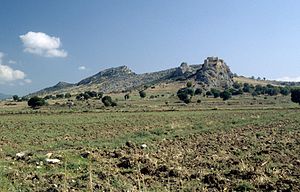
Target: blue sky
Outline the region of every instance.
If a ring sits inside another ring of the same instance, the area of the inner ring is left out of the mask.
[[[266,77],[270,79],[282,78],[300,81],[300,1],[294,0],[254,0],[250,1],[242,0],[146,0],[52,0],[47,1],[25,0],[1,0],[0,6],[0,92],[4,93],[24,95],[55,84],[59,81],[75,82],[106,68],[127,65],[137,73],[151,72],[178,66],[184,61],[190,64],[200,64],[208,56],[218,56],[224,59],[230,67],[232,71],[241,75]]]

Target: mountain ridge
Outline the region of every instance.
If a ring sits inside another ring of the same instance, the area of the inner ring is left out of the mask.
[[[192,80],[197,82],[204,87],[220,87],[224,88],[229,87],[233,84],[233,75],[226,63],[217,57],[208,57],[203,64],[188,65],[187,63],[183,63],[178,67],[168,69],[154,72],[138,74],[133,71],[127,66],[123,65],[118,67],[112,67],[101,71],[89,77],[83,79],[76,83],[60,82],[53,86],[41,90],[31,94],[28,96],[39,95],[52,94],[66,92],[79,92],[83,90],[90,90],[92,89],[106,93],[115,92],[124,92],[141,87],[145,85],[154,85],[158,83],[168,82],[169,83],[180,81]]]

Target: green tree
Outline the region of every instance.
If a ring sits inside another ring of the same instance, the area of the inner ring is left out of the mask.
[[[235,89],[240,89],[241,88],[241,84],[237,82],[235,82],[234,81],[233,86]]]
[[[300,88],[296,89],[292,89],[291,92],[291,98],[292,102],[298,103],[300,106]]]
[[[192,82],[190,81],[188,81],[186,85],[188,87],[192,87]]]
[[[87,91],[84,93],[90,96],[88,97],[97,97],[98,96],[97,92],[93,91]]]
[[[117,106],[117,102],[113,101],[112,101],[111,105],[112,107],[116,107]]]
[[[143,89],[142,91],[139,91],[139,94],[141,98],[145,98],[146,97],[146,93]]]
[[[24,96],[21,98],[21,101],[28,101],[30,99],[28,97]]]
[[[258,96],[259,95],[258,92],[254,91],[253,91],[251,95],[254,97]]]
[[[111,97],[109,96],[104,96],[101,100],[103,104],[107,107],[112,105],[113,101]]]
[[[224,90],[224,91],[220,93],[220,96],[224,101],[230,99],[232,96],[231,92],[227,91],[229,90]]]
[[[197,88],[195,91],[195,95],[201,95],[203,91],[202,90],[201,88]]]
[[[248,93],[252,92],[252,91],[254,88],[254,86],[248,83],[244,83],[243,90],[243,92],[248,92]]]
[[[13,95],[13,97],[12,97],[14,101],[19,101],[20,99],[18,95]]]
[[[36,96],[33,97],[28,100],[28,106],[30,106],[30,107],[35,109],[36,108],[37,108],[46,104],[46,101],[42,98],[40,98]]]
[[[187,88],[182,88],[177,91],[177,95],[180,100],[188,104],[189,103],[190,103],[192,98],[194,95],[194,89],[189,87],[185,87]]]
[[[127,94],[125,94],[124,97],[125,100],[128,100],[130,97],[129,93]]]
[[[57,99],[61,99],[64,98],[64,94],[57,94],[56,97]]]
[[[280,93],[285,96],[289,95],[290,93],[290,89],[287,87],[283,87],[280,89]]]
[[[52,95],[47,95],[43,98],[46,100],[53,98],[52,97]]]
[[[256,85],[254,91],[255,93],[256,91],[257,95],[259,95],[264,93],[264,89],[262,85]]]
[[[104,96],[101,100],[103,104],[107,107],[112,106],[113,107],[117,106],[117,102],[112,100],[113,99],[109,96]]]
[[[103,97],[104,93],[102,92],[98,92],[98,98],[101,99]]]
[[[270,87],[267,87],[266,91],[266,95],[267,94],[271,96],[274,96],[279,94],[280,91],[278,87],[272,87],[274,86]]]
[[[211,91],[207,91],[206,94],[207,98],[209,96],[212,96],[213,95]]]
[[[69,93],[67,93],[63,96],[66,98],[70,98],[72,95]]]
[[[243,93],[244,93],[242,89],[241,88],[237,90],[234,90],[232,93],[232,95],[243,95]]]
[[[214,98],[216,98],[220,97],[220,92],[221,94],[220,90],[213,88],[211,90],[212,95],[213,93]]]

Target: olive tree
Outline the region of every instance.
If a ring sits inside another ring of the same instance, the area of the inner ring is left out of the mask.
[[[292,102],[298,103],[300,106],[300,87],[299,89],[295,89],[291,90],[291,98]]]
[[[46,101],[42,98],[40,98],[36,96],[33,97],[28,100],[28,106],[30,106],[30,107],[35,109],[36,108],[40,108],[38,107],[42,106],[46,104]]]

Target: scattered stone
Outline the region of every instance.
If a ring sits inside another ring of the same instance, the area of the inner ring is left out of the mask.
[[[124,144],[128,147],[133,148],[135,147],[134,143],[130,142],[132,141],[128,141]]]
[[[51,156],[54,154],[52,153],[47,153],[46,156],[48,159],[52,157]]]
[[[17,159],[23,159],[25,157],[26,153],[24,152],[20,152],[16,154]]]
[[[48,159],[47,157],[46,161],[47,163],[52,164],[56,164],[60,163],[60,160],[58,159]]]
[[[32,156],[32,153],[26,152],[28,151],[24,151],[22,152],[16,153],[16,159],[19,160],[27,160],[25,161],[29,160],[29,157]]]

